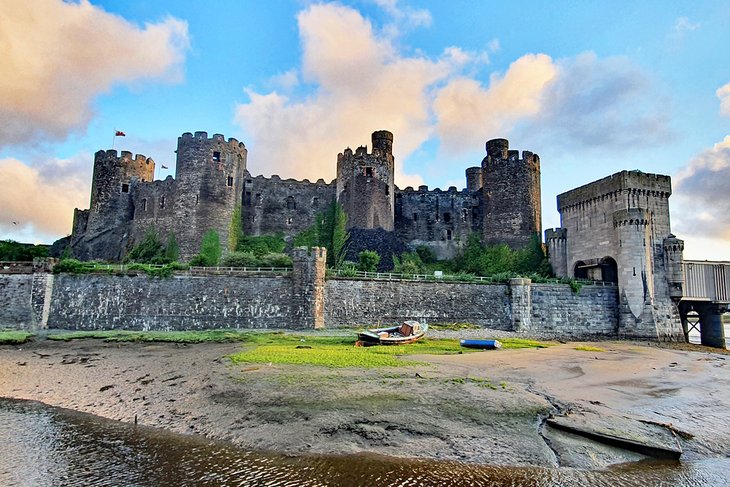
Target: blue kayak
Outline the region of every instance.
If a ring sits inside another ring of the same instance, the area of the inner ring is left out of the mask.
[[[467,348],[471,348],[487,350],[494,349],[498,349],[502,347],[502,343],[497,340],[479,339],[463,339],[459,341],[461,346]]]

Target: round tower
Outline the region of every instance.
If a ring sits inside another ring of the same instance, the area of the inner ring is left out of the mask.
[[[190,223],[178,228],[181,257],[190,257],[198,252],[203,235],[209,230],[215,230],[224,246],[228,239],[228,233],[236,207],[242,205],[243,197],[244,173],[246,169],[247,150],[244,144],[233,138],[226,139],[222,134],[215,134],[210,138],[206,132],[200,131],[193,133],[184,133],[178,138],[176,172],[176,196],[175,207],[181,219],[187,219]]]
[[[366,229],[381,228],[391,232],[394,228],[394,206],[395,202],[394,167],[394,158],[392,154],[393,134],[388,131],[383,130],[372,133],[372,153],[368,153],[366,147],[360,147],[354,152],[349,148],[337,156],[337,200],[342,206],[348,216],[348,228],[362,228]]]
[[[119,157],[116,150],[101,150],[95,153],[90,206],[90,210],[97,212],[102,211],[112,202],[121,197],[128,197],[133,179],[142,182],[152,181],[154,177],[155,164],[153,160],[140,154],[134,156],[128,151],[122,151]]]
[[[540,169],[539,157],[531,152],[524,150],[520,159],[518,151],[509,151],[509,142],[505,139],[493,139],[486,142],[487,156],[482,160],[484,210],[483,241],[488,244],[506,244],[513,248],[521,248],[529,244],[533,238],[540,238],[541,234]]]
[[[466,175],[467,190],[470,192],[475,192],[480,190],[483,186],[483,171],[481,167],[471,167],[466,169],[465,173]]]

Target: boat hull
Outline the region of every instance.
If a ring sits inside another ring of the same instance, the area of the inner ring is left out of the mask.
[[[502,343],[497,340],[477,339],[464,339],[460,340],[461,347],[469,348],[487,350],[498,349],[502,347]]]
[[[427,328],[427,324],[419,324],[420,331],[411,335],[399,335],[400,326],[396,326],[381,328],[367,330],[358,334],[358,340],[364,345],[400,345],[412,343],[422,338],[426,335]]]

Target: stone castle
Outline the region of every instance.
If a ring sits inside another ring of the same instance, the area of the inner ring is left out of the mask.
[[[481,166],[466,168],[466,189],[397,188],[394,178],[393,135],[386,130],[372,133],[372,149],[361,146],[354,151],[348,148],[337,156],[337,177],[333,182],[285,179],[250,175],[246,165],[247,150],[243,143],[217,134],[210,138],[205,132],[187,133],[178,138],[176,178],[154,181],[155,161],[142,155],[132,156],[131,152],[99,151],[95,156],[90,209],[75,211],[72,235],[56,243],[56,248],[70,246],[76,258],[120,260],[153,226],[162,237],[171,232],[176,236],[183,260],[197,254],[203,234],[213,228],[226,243],[231,222],[240,206],[241,224],[246,235],[282,234],[289,240],[315,223],[315,218],[336,200],[347,214],[353,248],[378,250],[382,255],[426,245],[441,259],[455,256],[470,234],[477,233],[485,244],[505,243],[516,249],[524,246],[541,233],[540,184],[540,159],[535,153],[510,150],[507,139],[489,139]],[[668,200],[671,194],[670,177],[636,171],[624,171],[558,195],[557,201],[562,227],[545,231],[545,242],[555,275],[615,283],[610,292],[616,314],[601,333],[618,336],[682,340],[683,334],[678,304],[683,295],[683,242],[671,233]],[[576,322],[576,330],[566,330],[558,313],[535,314],[532,303],[540,302],[542,296],[517,285],[510,287],[512,329],[549,329],[556,323],[562,333],[594,333]],[[490,303],[477,305],[486,314]]]
[[[333,182],[284,179],[278,177],[251,176],[247,168],[247,150],[242,142],[216,134],[209,138],[206,132],[185,133],[177,139],[176,179],[154,180],[155,164],[151,158],[122,151],[120,156],[114,149],[95,153],[90,209],[75,210],[72,234],[59,244],[69,245],[75,257],[82,259],[120,260],[153,227],[162,238],[172,232],[178,241],[182,259],[188,259],[198,252],[203,233],[216,229],[222,242],[226,242],[236,207],[240,205],[243,233],[252,236],[282,234],[289,240],[315,223],[315,218],[336,200],[347,214],[353,250],[373,249],[386,254],[426,245],[440,258],[453,258],[472,232],[477,232],[484,243],[505,243],[515,248],[523,247],[541,233],[540,184],[540,159],[535,153],[509,150],[508,140],[489,140],[486,145],[487,154],[479,166],[466,169],[466,189],[430,190],[426,187],[398,189],[394,177],[393,134],[386,130],[372,133],[372,149],[362,146],[354,151],[348,148],[337,156],[337,178]]]

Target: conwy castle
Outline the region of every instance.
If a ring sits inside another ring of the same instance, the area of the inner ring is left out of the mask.
[[[337,155],[337,179],[329,183],[321,180],[314,182],[258,176],[252,177],[247,169],[247,150],[243,143],[217,134],[209,138],[206,132],[186,133],[178,138],[176,177],[154,182],[155,164],[151,158],[122,151],[120,156],[114,149],[95,153],[90,209],[75,211],[72,236],[57,245],[70,246],[74,256],[81,259],[119,260],[141,239],[148,228],[153,227],[162,236],[173,233],[179,243],[182,258],[187,259],[197,253],[203,234],[213,228],[226,241],[234,211],[240,204],[244,234],[253,236],[281,234],[289,240],[315,223],[315,217],[336,200],[347,214],[354,247],[358,247],[358,240],[367,240],[369,249],[386,254],[393,248],[401,251],[423,245],[430,247],[439,258],[453,258],[472,232],[477,232],[485,243],[505,243],[515,248],[522,247],[541,231],[540,188],[540,163],[537,154],[508,150],[508,140],[498,139],[487,142],[487,154],[479,166],[466,169],[466,189],[430,190],[426,187],[398,189],[394,179],[393,134],[387,131],[372,133],[372,150],[362,146]]]
[[[78,275],[50,273],[41,261],[27,270],[0,269],[0,291],[7,304],[0,308],[0,320],[9,327],[86,329],[323,328],[398,322],[407,319],[468,322],[489,328],[577,338],[618,337],[681,341],[686,339],[690,318],[700,320],[702,344],[725,347],[721,316],[730,302],[730,264],[683,260],[684,243],[671,233],[668,200],[672,192],[670,177],[636,171],[623,171],[556,196],[562,227],[545,231],[545,245],[555,276],[585,279],[583,287],[518,278],[497,285],[474,280],[412,280],[393,274],[368,279],[325,275],[326,249],[292,248],[293,268],[284,272],[224,273],[202,270],[179,271],[169,280],[127,273]],[[540,194],[540,159],[535,153],[510,150],[506,139],[489,140],[480,166],[466,169],[466,189],[397,188],[394,181],[393,134],[383,130],[372,134],[372,148],[347,149],[337,156],[337,179],[331,183],[251,176],[246,167],[247,148],[236,140],[200,132],[183,134],[178,141],[176,178],[153,181],[155,163],[145,156],[109,151],[96,152],[90,209],[76,210],[72,235],[55,243],[56,250],[69,246],[77,258],[119,260],[152,226],[162,235],[174,232],[184,259],[197,253],[203,233],[214,228],[225,242],[233,216],[240,212],[245,235],[283,234],[288,240],[314,223],[316,216],[335,200],[347,214],[351,238],[367,242],[362,248],[390,251],[426,245],[442,259],[456,255],[468,236],[476,233],[484,243],[504,243],[514,248],[524,247],[541,233]]]

